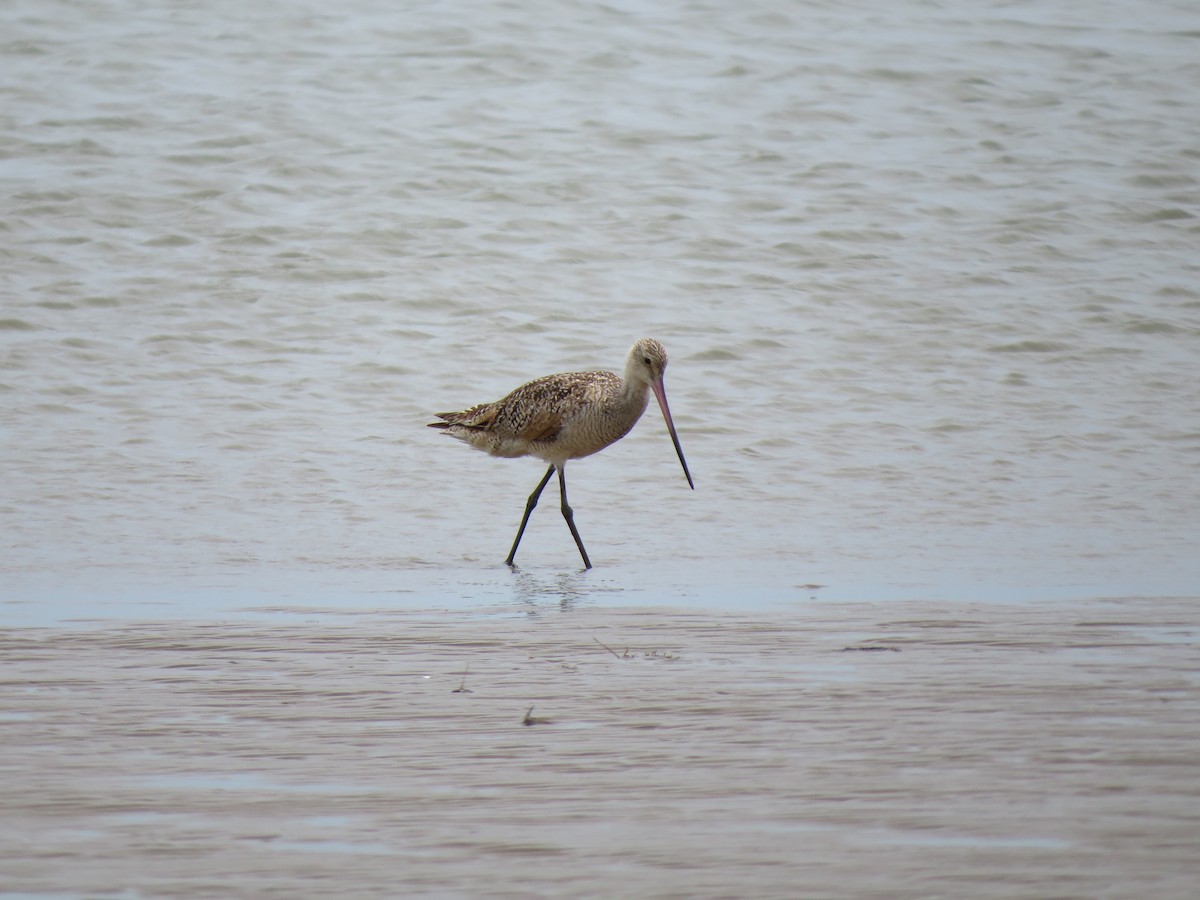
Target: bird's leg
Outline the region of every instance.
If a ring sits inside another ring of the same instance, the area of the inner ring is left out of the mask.
[[[569,505],[567,499],[565,480],[565,464],[558,468],[561,498],[561,510],[580,552],[586,569],[592,568],[588,555],[573,520],[573,511]]]
[[[510,567],[514,565],[514,558],[531,513],[536,506],[542,492],[555,471],[555,466],[551,465],[532,494],[528,498],[525,510],[520,526],[506,562]]]

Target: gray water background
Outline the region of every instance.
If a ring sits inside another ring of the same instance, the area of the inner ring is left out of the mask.
[[[8,0],[0,10],[0,569],[11,621],[52,600],[61,614],[94,614],[101,600],[142,596],[164,614],[229,593],[242,602],[311,594],[330,599],[369,593],[385,604],[440,604],[526,596],[735,605],[814,592],[1026,599],[1048,594],[1192,594],[1200,583],[1200,9],[1191,1],[610,3],[177,2]],[[550,372],[620,365],[630,342],[657,336],[672,354],[666,387],[697,488],[689,492],[656,409],[617,446],[570,467],[571,501],[596,568],[585,575],[553,501],[535,513],[514,575],[501,564],[540,463],[490,459],[423,427],[432,413],[497,398],[527,379]]]

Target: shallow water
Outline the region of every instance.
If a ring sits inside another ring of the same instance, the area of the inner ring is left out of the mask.
[[[628,439],[573,468],[572,505],[597,566],[663,564],[665,581],[703,591],[708,570],[694,562],[786,561],[799,580],[841,587],[905,584],[1182,594],[1200,584],[1195,543],[1200,505],[1200,302],[1196,257],[1200,123],[1195,12],[1190,3],[986,5],[963,10],[914,3],[669,5],[559,3],[471,12],[452,4],[304,3],[169,5],[7,2],[1,14],[5,102],[0,124],[4,267],[0,277],[0,455],[6,475],[0,510],[5,582],[19,595],[61,576],[63,597],[132,583],[185,591],[297,571],[334,583],[387,573],[401,592],[430,565],[487,579],[503,558],[539,465],[487,459],[422,427],[432,412],[492,399],[540,373],[618,365],[634,337],[656,335],[673,354],[666,384],[698,490],[689,492],[654,410]],[[535,514],[520,560],[539,572],[576,567],[573,545],[552,503]]]

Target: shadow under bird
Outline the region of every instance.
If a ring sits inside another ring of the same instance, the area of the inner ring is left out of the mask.
[[[663,377],[668,360],[665,348],[656,340],[645,338],[636,341],[626,358],[623,377],[608,371],[571,372],[542,377],[522,385],[497,402],[480,404],[463,411],[436,414],[442,421],[428,425],[493,456],[512,458],[532,456],[550,464],[548,470],[527,501],[525,512],[505,564],[511,566],[530,516],[550,478],[558,472],[562,513],[587,569],[592,567],[568,503],[565,479],[565,462],[594,454],[626,435],[646,410],[650,391],[654,392],[690,488],[695,490],[666,400]]]

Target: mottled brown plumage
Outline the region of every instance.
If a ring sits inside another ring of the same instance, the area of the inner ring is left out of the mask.
[[[549,463],[550,468],[528,501],[525,514],[507,561],[510,566],[531,512],[551,475],[558,471],[563,513],[587,568],[591,566],[566,500],[565,461],[585,457],[605,448],[628,433],[647,408],[650,391],[657,397],[689,485],[694,488],[671,418],[663,386],[663,374],[668,361],[666,351],[657,340],[643,338],[634,344],[626,359],[623,378],[609,371],[571,372],[539,378],[525,384],[498,401],[476,405],[464,411],[437,414],[442,421],[429,425],[494,456],[513,458],[529,455]]]

